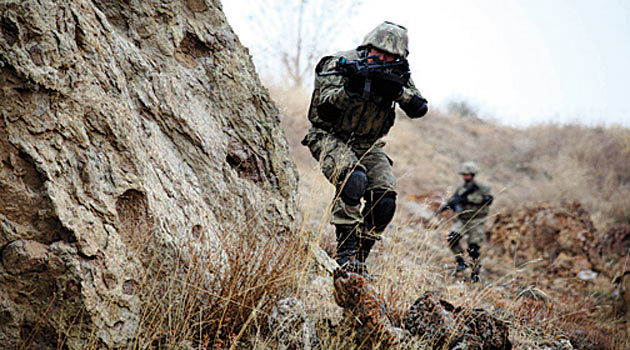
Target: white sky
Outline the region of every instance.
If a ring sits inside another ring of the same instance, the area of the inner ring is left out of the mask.
[[[366,1],[360,6],[358,15],[339,25],[339,41],[330,44],[330,52],[356,47],[367,32],[385,19],[407,26],[409,31],[411,75],[419,89],[432,105],[442,106],[451,99],[463,99],[478,107],[483,115],[491,116],[506,124],[522,126],[540,122],[578,122],[589,125],[608,124],[620,124],[630,127],[630,1],[542,0],[462,0],[428,1],[408,0]],[[256,38],[248,21],[247,5],[251,0],[223,0],[224,9],[230,23],[246,46],[254,47]]]

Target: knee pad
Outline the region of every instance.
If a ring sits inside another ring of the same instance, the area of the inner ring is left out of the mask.
[[[391,221],[395,213],[396,205],[396,193],[394,192],[369,191],[368,195],[366,197],[366,204],[364,210],[364,221],[368,229],[369,230],[373,229],[377,232],[382,232]]]
[[[365,193],[367,187],[368,179],[366,174],[363,169],[357,168],[352,172],[343,185],[340,196],[343,202],[349,205],[354,206],[360,204],[360,200]]]
[[[467,250],[470,257],[474,260],[478,259],[480,255],[480,248],[477,244],[471,243],[473,244],[470,244]]]

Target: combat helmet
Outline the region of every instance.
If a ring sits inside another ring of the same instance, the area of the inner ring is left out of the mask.
[[[403,26],[387,21],[385,21],[379,25],[367,34],[358,49],[363,49],[371,46],[378,49],[400,57],[401,58],[406,58],[408,54],[408,40],[407,29]]]
[[[473,174],[473,175],[477,174],[479,170],[478,166],[474,162],[470,161],[465,161],[467,162],[462,163],[459,173],[460,174]]]

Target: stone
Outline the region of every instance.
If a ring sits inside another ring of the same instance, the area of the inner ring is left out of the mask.
[[[355,342],[362,348],[398,346],[405,348],[429,347],[435,349],[480,349],[508,350],[512,348],[507,325],[484,310],[464,307],[457,307],[442,299],[436,293],[428,291],[416,300],[409,310],[403,314],[402,328],[397,325],[384,299],[372,286],[369,280],[363,276],[340,269],[334,272],[335,302],[344,309],[345,316],[343,323],[354,330]]]
[[[581,270],[581,271],[577,273],[576,277],[582,280],[586,281],[595,279],[597,276],[597,272],[595,272],[589,269],[585,269],[587,270]]]
[[[6,271],[12,274],[21,274],[31,272],[42,272],[47,269],[48,259],[48,246],[32,240],[19,240],[9,243],[2,251],[2,263]]]
[[[418,298],[404,316],[403,325],[411,334],[424,338],[435,348],[439,348],[445,345],[449,340],[451,334],[455,333],[458,326],[452,313],[455,308],[450,304],[439,299],[435,293],[431,292],[425,292],[422,296]]]
[[[441,299],[433,292],[426,292],[418,298],[404,316],[403,325],[411,334],[425,339],[432,348],[437,349],[447,348],[452,349],[511,349],[512,345],[508,337],[509,333],[507,325],[482,309],[472,309],[464,307],[456,307],[446,301]]]
[[[373,287],[368,279],[361,275],[338,268],[334,273],[334,292],[335,302],[345,310],[345,324],[356,330],[355,337],[355,342],[366,348],[371,348],[382,345],[387,346],[394,346],[402,343],[408,334],[405,330],[395,326],[390,312],[383,298]]]
[[[1,260],[0,271],[0,341],[4,346],[45,349],[111,348],[126,347],[143,334],[143,312],[147,307],[143,292],[158,268],[165,277],[183,275],[195,259],[214,264],[218,272],[225,263],[219,238],[227,233],[257,234],[264,238],[291,232],[296,214],[297,173],[278,119],[278,110],[257,77],[250,56],[228,24],[218,0],[135,1],[23,1],[11,0],[0,2],[0,233]],[[197,281],[202,290],[210,274],[201,272]]]
[[[316,333],[314,324],[307,314],[302,301],[296,298],[285,298],[277,302],[273,307],[268,319],[268,326],[278,345],[278,349],[302,349],[306,350],[315,349],[318,344],[318,338]]]

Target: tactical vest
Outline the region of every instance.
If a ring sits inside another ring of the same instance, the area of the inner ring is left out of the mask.
[[[479,188],[467,196],[467,200],[462,205],[463,212],[457,217],[462,220],[467,221],[471,219],[477,219],[485,217],[489,214],[489,205],[483,205],[483,195],[490,192],[489,187],[484,184],[476,182]],[[457,188],[456,193],[460,195],[465,192],[466,188],[463,184]]]

